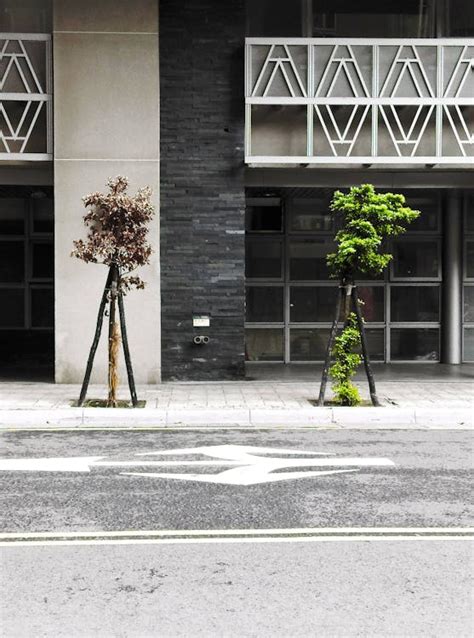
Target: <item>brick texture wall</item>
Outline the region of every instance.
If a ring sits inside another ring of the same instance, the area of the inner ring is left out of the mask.
[[[244,196],[243,163],[244,122],[243,103],[243,50],[245,31],[244,0],[160,0],[161,186],[162,358],[162,379],[233,379],[244,374]],[[211,328],[193,328],[192,313],[211,313]],[[206,333],[210,338],[208,346],[193,345],[193,336]]]

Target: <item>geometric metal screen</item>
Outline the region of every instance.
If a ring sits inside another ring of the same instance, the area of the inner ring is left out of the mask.
[[[0,160],[52,160],[52,77],[51,54],[51,36],[42,34],[21,34],[1,33],[0,38]]]
[[[474,166],[474,39],[373,39],[247,38],[246,43],[245,76],[246,130],[245,141],[245,162],[253,164],[423,164],[429,165],[458,164]]]

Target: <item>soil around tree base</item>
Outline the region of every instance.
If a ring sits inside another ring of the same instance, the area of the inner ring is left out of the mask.
[[[85,400],[81,407],[88,408],[107,408],[107,400],[103,399],[89,399]],[[133,409],[133,406],[130,400],[118,400],[116,408],[129,408]],[[144,408],[146,404],[146,400],[140,400],[137,404],[136,408]],[[72,400],[71,403],[72,407],[78,407],[78,400]],[[111,407],[110,409],[115,409]]]

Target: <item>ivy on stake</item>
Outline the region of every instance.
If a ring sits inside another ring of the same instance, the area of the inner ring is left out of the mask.
[[[350,381],[363,359],[368,380],[372,405],[380,405],[376,393],[367,347],[363,316],[355,282],[356,276],[364,275],[369,277],[383,273],[393,256],[383,250],[385,239],[405,232],[407,228],[421,213],[406,206],[404,195],[388,193],[377,193],[371,184],[364,184],[357,187],[352,187],[348,193],[335,192],[330,205],[331,210],[340,218],[341,226],[335,237],[337,248],[335,252],[328,255],[327,261],[332,277],[339,279],[339,293],[336,305],[336,311],[328,342],[320,389],[318,404],[323,405],[329,372],[333,378],[336,401],[342,405],[356,405],[360,403],[360,397],[357,389]],[[341,311],[342,306],[345,326],[340,336],[336,337]],[[331,354],[336,360],[330,370]],[[361,348],[362,356],[357,353]]]
[[[122,176],[108,179],[109,192],[105,194],[98,192],[83,197],[83,202],[88,211],[84,217],[84,222],[88,229],[87,239],[74,241],[74,248],[72,255],[87,263],[99,263],[108,266],[109,270],[97,317],[96,329],[87,364],[78,404],[82,405],[85,399],[90,379],[94,359],[100,338],[104,316],[108,302],[109,331],[108,338],[108,394],[107,407],[117,407],[118,369],[118,351],[122,340],[129,385],[133,407],[138,404],[127,336],[123,297],[131,288],[144,289],[145,283],[137,276],[131,274],[136,268],[148,264],[152,250],[147,240],[148,230],[147,226],[154,214],[154,208],[151,201],[152,190],[148,187],[142,188],[133,196],[127,193],[128,179]],[[118,305],[120,324],[116,321],[116,305]]]

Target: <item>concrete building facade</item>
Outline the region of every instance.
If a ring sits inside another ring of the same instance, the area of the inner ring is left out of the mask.
[[[474,10],[468,0],[402,0],[396,3],[363,0],[355,6],[347,0],[255,1],[181,0],[105,0],[96,4],[88,0],[0,0],[0,304],[0,365],[2,376],[22,374],[27,378],[50,374],[60,383],[81,381],[106,270],[71,258],[72,241],[84,235],[82,195],[104,189],[108,177],[124,173],[134,188],[151,185],[157,212],[149,232],[154,254],[143,274],[147,289],[129,294],[125,302],[137,382],[152,383],[170,379],[233,379],[245,375],[245,364],[318,362],[322,359],[334,305],[335,283],[329,279],[324,260],[333,247],[334,223],[327,209],[333,190],[369,182],[380,188],[404,193],[410,205],[423,211],[420,219],[406,235],[391,244],[395,259],[384,278],[360,282],[372,355],[378,362],[473,362],[474,358]],[[106,379],[105,339],[97,356],[93,381]],[[193,343],[201,334],[210,338],[206,345]]]

